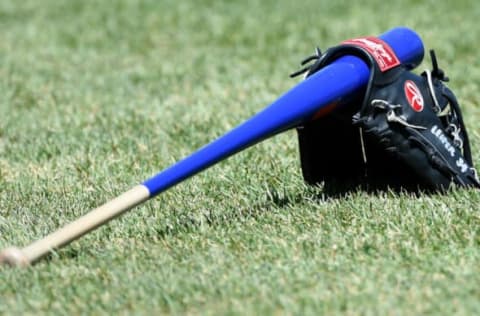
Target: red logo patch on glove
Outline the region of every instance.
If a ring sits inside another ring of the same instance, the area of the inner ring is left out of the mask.
[[[407,80],[404,84],[404,90],[406,98],[409,104],[413,109],[413,110],[417,112],[421,112],[423,110],[424,106],[424,100],[422,95],[419,89],[416,84],[412,81],[411,80]]]

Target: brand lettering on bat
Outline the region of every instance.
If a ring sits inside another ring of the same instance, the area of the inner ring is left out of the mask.
[[[364,37],[356,38],[349,40],[343,42],[343,44],[349,44],[353,45],[358,46],[368,51],[376,61],[381,71],[384,72],[396,66],[400,65],[400,61],[391,47],[385,42],[378,38],[369,36],[370,37]]]

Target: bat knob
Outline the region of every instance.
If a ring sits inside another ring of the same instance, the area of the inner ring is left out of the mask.
[[[27,257],[24,252],[20,249],[15,247],[11,247],[4,249],[0,254],[0,265],[8,265],[12,267],[25,267],[29,265],[30,265],[30,263]]]

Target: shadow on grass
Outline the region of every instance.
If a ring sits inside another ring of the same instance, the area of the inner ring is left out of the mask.
[[[435,192],[422,191],[415,187],[372,185],[372,183],[358,183],[347,186],[321,183],[301,192],[286,192],[275,187],[269,186],[265,188],[265,194],[261,201],[251,205],[238,208],[233,206],[226,209],[205,209],[192,212],[179,212],[172,216],[175,218],[173,221],[155,229],[157,237],[164,238],[180,234],[189,233],[201,230],[204,226],[211,227],[222,227],[240,224],[250,220],[258,220],[260,221],[273,212],[282,212],[285,208],[289,208],[304,205],[306,200],[312,201],[323,202],[330,200],[340,200],[346,198],[350,195],[365,192],[372,195],[383,195],[388,194],[393,196],[398,195],[407,194],[413,197],[419,197],[424,194],[431,194]]]
[[[319,184],[322,188],[321,196],[325,199],[325,197],[329,199],[342,199],[349,195],[361,192],[364,192],[370,195],[377,196],[385,195],[386,193],[397,196],[405,194],[414,197],[419,197],[423,195],[429,195],[438,194],[439,191],[429,189],[424,186],[412,183],[410,184],[401,184],[395,183],[356,181],[358,182],[344,183],[331,182]]]
[[[381,183],[352,182],[346,183],[323,182],[308,187],[300,192],[288,192],[273,186],[265,186],[265,194],[261,201],[251,205],[238,208],[233,206],[227,209],[200,209],[195,211],[175,212],[169,216],[167,221],[143,232],[141,238],[163,239],[200,231],[206,227],[215,229],[219,227],[233,226],[253,220],[259,222],[273,212],[282,212],[282,209],[299,206],[305,204],[305,200],[323,202],[330,200],[342,200],[353,194],[365,193],[375,196],[383,196],[387,194],[393,196],[405,194],[416,197],[426,194],[430,195],[436,193],[432,191],[421,190],[416,186],[404,186]],[[40,261],[48,262],[61,259],[76,260],[86,248],[67,247],[58,251],[49,254]],[[105,229],[103,238],[109,239],[109,229]]]

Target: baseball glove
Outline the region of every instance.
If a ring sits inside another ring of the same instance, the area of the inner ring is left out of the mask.
[[[438,66],[434,52],[431,50],[433,69],[424,71],[421,75],[414,74],[408,67],[397,62],[392,64],[388,54],[380,55],[353,40],[328,50],[323,54],[317,49],[316,54],[305,61],[316,60],[313,64],[291,75],[294,76],[306,72],[307,77],[344,55],[354,55],[363,59],[369,66],[371,71],[368,85],[363,94],[346,106],[328,115],[312,121],[298,128],[298,132],[302,170],[305,180],[310,184],[323,182],[326,188],[347,189],[366,184],[370,188],[386,187],[443,191],[454,185],[465,187],[480,187],[480,183],[473,165],[469,140],[458,102],[454,94],[444,83],[449,80]],[[381,42],[377,39],[376,45],[387,45]]]

